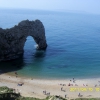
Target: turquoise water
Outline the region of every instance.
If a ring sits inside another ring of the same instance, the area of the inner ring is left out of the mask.
[[[79,13],[59,12],[46,11],[30,10],[5,10],[1,9],[0,12],[0,27],[4,28],[8,28],[12,27],[16,24],[18,24],[21,20],[25,20],[27,19],[32,20],[39,19],[43,22],[45,29],[47,42],[48,46],[46,51],[36,51],[35,47],[33,46],[37,43],[35,43],[33,38],[29,36],[28,38],[27,36],[27,40],[24,47],[24,54],[22,58],[13,61],[5,62],[0,62],[0,70],[2,70],[5,72],[12,72],[16,71],[21,75],[30,77],[43,78],[52,78],[56,79],[61,78],[59,79],[74,78],[95,78],[100,76],[100,15],[86,14]]]

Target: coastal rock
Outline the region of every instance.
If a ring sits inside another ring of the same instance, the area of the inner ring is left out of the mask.
[[[35,41],[36,42],[38,46],[37,47],[38,50],[45,50],[47,47],[46,39],[45,34],[45,30],[43,25],[41,21],[39,20],[31,21],[27,20],[23,20],[25,21],[21,21],[18,25],[16,25],[13,27],[9,29],[4,29],[0,28],[0,61],[4,61],[18,58],[22,53],[23,55],[24,50],[23,50],[25,42],[26,42],[26,38],[29,36],[32,36]]]

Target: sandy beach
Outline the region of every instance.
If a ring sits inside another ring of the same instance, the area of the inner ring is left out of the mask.
[[[10,88],[14,88],[16,92],[20,92],[22,96],[28,97],[32,97],[41,98],[41,99],[46,97],[48,95],[56,95],[60,96],[59,95],[65,98],[65,97],[69,99],[74,98],[80,98],[78,97],[87,98],[99,98],[100,96],[100,80],[99,78],[95,79],[85,79],[77,80],[79,79],[75,80],[77,79],[56,80],[40,79],[35,79],[20,77],[16,77],[16,75],[1,74],[0,77],[0,86],[6,86]],[[22,86],[19,86],[19,84],[22,84]]]

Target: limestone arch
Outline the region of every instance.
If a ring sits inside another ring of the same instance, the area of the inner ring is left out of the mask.
[[[13,27],[9,29],[4,29],[0,28],[0,61],[9,60],[18,58],[21,53],[22,55],[24,51],[24,47],[26,40],[26,39],[28,36],[32,36],[34,40],[38,46],[37,49],[40,50],[45,50],[47,47],[46,39],[45,34],[45,30],[43,25],[41,21],[39,20],[31,21],[27,20],[23,20],[25,21],[21,21],[18,25],[16,25]]]

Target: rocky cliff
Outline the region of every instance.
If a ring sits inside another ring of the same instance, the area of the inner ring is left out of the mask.
[[[18,58],[22,53],[23,55],[24,50],[23,50],[26,39],[28,36],[32,36],[37,44],[38,45],[37,49],[39,50],[43,50],[46,49],[47,46],[45,34],[45,30],[43,25],[41,21],[39,20],[31,21],[27,20],[23,20],[25,21],[21,21],[18,25],[16,25],[13,27],[9,29],[4,29],[0,28],[0,61],[4,61]]]

